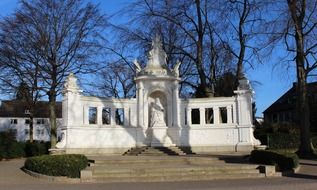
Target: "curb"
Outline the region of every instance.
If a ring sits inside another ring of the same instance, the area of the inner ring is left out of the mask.
[[[64,176],[50,176],[38,173],[28,170],[23,167],[23,168],[20,169],[25,172],[27,174],[33,177],[48,181],[52,182],[56,182],[71,183],[80,183],[80,179],[78,178],[71,178]]]

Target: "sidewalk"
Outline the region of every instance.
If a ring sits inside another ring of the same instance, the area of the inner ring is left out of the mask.
[[[20,168],[23,167],[25,159],[12,159],[14,160],[4,161],[0,161],[0,187],[5,184],[40,184],[49,183],[49,182],[37,179],[23,172]]]
[[[288,177],[298,178],[309,179],[313,179],[317,180],[317,161],[315,160],[307,160],[301,159],[300,162],[300,170],[296,173],[289,176]],[[317,185],[316,188],[317,190]]]
[[[116,189],[143,190],[141,189],[162,190],[198,190],[215,189],[220,190],[224,189],[241,190],[270,190],[274,189],[281,190],[303,189],[313,190],[317,189],[317,161],[305,160],[300,160],[301,168],[298,173],[292,175],[287,177],[259,178],[261,179],[223,180],[219,180],[196,182],[180,182],[158,183],[111,183],[107,184],[103,183],[81,184],[69,184],[46,181],[32,177],[26,174],[20,169],[24,163],[24,159],[14,159],[16,160],[4,161],[0,161],[0,190],[8,190],[6,189],[15,190],[43,190],[41,189],[50,190],[81,190],[88,189],[93,190]]]

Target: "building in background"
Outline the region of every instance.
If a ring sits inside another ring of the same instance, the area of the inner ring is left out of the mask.
[[[29,116],[30,112],[27,108],[26,102],[19,100],[7,100],[5,101],[1,101],[0,110],[0,131],[6,131],[10,130],[14,133],[18,141],[25,141],[29,140],[29,135],[30,131],[29,126],[30,121]],[[37,141],[50,141],[50,134],[49,111],[49,106],[48,102],[44,101],[40,101],[35,105],[35,110],[33,124],[33,139]],[[56,110],[57,122],[58,130],[61,126],[62,122],[62,106],[61,102],[56,102]],[[58,132],[59,135],[59,129]]]
[[[264,116],[264,120],[265,122],[274,124],[277,123],[283,123],[287,122],[292,123],[297,123],[298,119],[296,111],[296,83],[294,83],[291,89],[290,89],[269,107],[263,112]],[[309,101],[310,111],[310,115],[311,131],[313,132],[317,132],[317,82],[307,83],[307,88]]]

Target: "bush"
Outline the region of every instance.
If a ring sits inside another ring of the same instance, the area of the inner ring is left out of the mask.
[[[298,134],[293,134],[279,133],[275,133],[273,134],[268,134],[268,147],[271,149],[297,149],[299,146],[300,141],[299,136]]]
[[[254,136],[261,141],[261,144],[267,145],[272,148],[293,148],[300,143],[298,142],[300,128],[296,125],[291,123],[280,123],[272,124],[268,123],[264,123],[261,125],[256,127],[254,131]],[[276,145],[277,147],[274,146]]]
[[[25,156],[24,147],[25,149],[25,144],[21,142],[17,142],[15,139],[15,134],[10,131],[2,131],[4,132],[0,132],[0,159],[4,159],[3,158],[7,159],[23,157]]]
[[[312,137],[314,138],[311,138],[312,146],[313,144],[314,149],[317,149],[317,137]]]
[[[298,167],[299,163],[299,159],[297,155],[294,153],[279,153],[274,151],[260,150],[254,150],[251,152],[250,161],[250,162],[260,164],[271,165],[275,165],[277,166],[277,170],[282,171],[290,170],[294,168]]]
[[[25,147],[25,155],[28,157],[34,156],[38,156],[46,154],[50,153],[49,152],[48,150],[50,145],[50,142],[36,142],[36,141],[32,143],[31,144],[28,140],[28,142],[26,142]]]
[[[28,170],[42,174],[52,176],[65,176],[73,178],[79,178],[80,176],[80,171],[88,166],[88,159],[83,155],[69,154],[71,155],[45,155],[33,157],[28,158],[25,162],[24,167]]]

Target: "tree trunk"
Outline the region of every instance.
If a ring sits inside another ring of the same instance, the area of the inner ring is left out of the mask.
[[[300,132],[300,146],[298,152],[299,156],[302,157],[309,157],[313,154],[313,150],[310,141],[310,114],[307,95],[307,90],[306,75],[305,71],[302,67],[301,65],[297,64],[297,81],[298,79],[297,86],[297,98],[298,96],[297,105],[297,109],[299,118]]]
[[[236,90],[239,85],[239,80],[242,79],[243,73],[243,63],[245,55],[246,43],[245,45],[246,41],[244,34],[243,28],[245,21],[245,20],[248,15],[247,11],[248,7],[248,3],[247,0],[244,0],[243,9],[242,15],[240,17],[238,30],[239,38],[240,49],[237,66],[235,83],[234,86]]]
[[[196,0],[195,3],[196,3],[196,7],[198,23],[198,30],[197,28],[198,39],[196,43],[197,52],[196,63],[198,73],[200,80],[200,84],[197,90],[196,95],[198,97],[208,97],[213,96],[213,95],[207,84],[207,81],[205,73],[203,67],[203,38],[204,34],[203,27],[202,19],[201,10],[200,0]]]
[[[296,0],[287,0],[288,4],[292,19],[293,19],[295,30],[296,55],[296,60],[297,82],[297,111],[299,120],[298,123],[300,126],[300,144],[299,148],[298,153],[300,157],[311,157],[313,154],[313,149],[310,142],[310,113],[308,104],[307,89],[307,76],[305,66],[305,52],[304,43],[303,22],[303,18],[305,17],[305,13],[306,5],[305,0],[304,0],[299,8]],[[297,14],[299,10],[300,14]]]
[[[33,121],[34,117],[33,119],[33,114],[31,113],[29,117],[29,139],[30,143],[33,143],[34,140],[33,135],[34,133],[33,132],[34,130],[33,125],[34,127],[33,123],[34,125]]]

